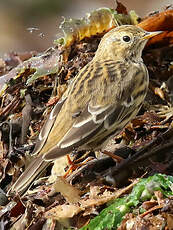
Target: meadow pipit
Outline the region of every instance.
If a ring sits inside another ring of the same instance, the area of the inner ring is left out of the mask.
[[[148,72],[141,57],[143,48],[149,38],[156,35],[161,32],[147,32],[135,26],[125,25],[113,29],[104,35],[100,43],[92,61],[87,64],[79,73],[75,78],[73,82],[69,87],[68,92],[55,106],[40,133],[34,151],[37,156],[12,187],[11,191],[14,192],[22,193],[43,169],[47,166],[48,162],[54,160],[59,157],[67,154],[75,149],[80,150],[100,150],[107,142],[110,138],[122,130],[125,125],[137,114],[143,102],[146,95],[149,81]]]

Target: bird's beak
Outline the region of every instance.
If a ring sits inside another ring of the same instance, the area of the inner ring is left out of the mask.
[[[156,31],[154,32],[146,32],[142,38],[142,40],[147,39],[148,39],[157,35],[163,32],[164,31]]]

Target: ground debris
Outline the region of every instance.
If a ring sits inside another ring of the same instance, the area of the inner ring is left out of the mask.
[[[173,186],[172,171],[173,161],[172,153],[173,145],[173,56],[173,11],[170,5],[161,12],[156,11],[142,19],[133,11],[128,12],[126,7],[117,1],[117,9],[102,8],[91,12],[81,19],[64,19],[60,26],[64,33],[64,37],[55,41],[55,45],[41,54],[35,52],[21,53],[12,52],[0,60],[0,188],[0,229],[2,225],[6,229],[52,229],[81,228],[90,230],[98,229],[117,229],[121,230],[130,229],[173,229],[173,202],[172,198]],[[73,79],[84,66],[93,58],[102,37],[106,32],[115,27],[123,24],[135,24],[149,31],[161,30],[165,32],[151,39],[150,39],[143,53],[143,59],[148,69],[150,77],[150,84],[146,99],[137,117],[130,122],[119,135],[115,136],[109,146],[116,155],[125,158],[123,162],[118,165],[111,157],[104,157],[95,152],[80,151],[72,153],[68,159],[72,164],[71,169],[66,158],[58,159],[52,168],[52,164],[47,168],[41,178],[36,180],[28,192],[21,197],[16,194],[12,197],[6,197],[6,193],[28,164],[32,157],[31,153],[41,129],[53,107],[62,97]],[[139,194],[136,189],[146,180],[150,185],[141,185]],[[70,172],[65,179],[61,177],[65,171]],[[117,214],[118,222],[113,219]],[[120,224],[121,216],[125,217]]]

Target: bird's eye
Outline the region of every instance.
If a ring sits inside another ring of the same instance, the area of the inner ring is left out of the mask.
[[[132,39],[130,37],[126,35],[127,36],[123,36],[123,41],[128,42]]]

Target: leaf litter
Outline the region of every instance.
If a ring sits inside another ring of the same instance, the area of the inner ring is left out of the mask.
[[[11,53],[0,59],[0,143],[0,186],[2,190],[0,194],[0,225],[5,229],[68,229],[73,228],[94,229],[172,229],[173,216],[172,212],[173,208],[173,173],[172,169],[173,163],[172,153],[173,145],[173,101],[172,97],[173,87],[172,83],[173,69],[173,6],[168,6],[161,12],[157,11],[143,18],[139,16],[133,11],[129,12],[118,0],[116,9],[101,8],[89,13],[81,19],[64,19],[60,26],[65,36],[56,40],[53,47],[40,54],[35,52],[21,53]],[[149,71],[150,79],[150,85],[146,99],[137,117],[128,124],[121,133],[112,140],[109,147],[114,153],[124,158],[123,162],[117,165],[112,158],[103,156],[93,152],[82,152],[72,153],[71,160],[79,166],[70,169],[70,173],[65,179],[61,177],[69,167],[66,157],[61,158],[61,169],[59,169],[60,160],[50,165],[40,178],[36,180],[28,192],[21,196],[17,195],[7,198],[5,194],[31,160],[36,139],[50,111],[63,95],[71,81],[83,67],[92,59],[102,37],[105,33],[118,25],[135,24],[148,31],[163,30],[164,32],[156,37],[149,40],[143,53],[143,59]]]

